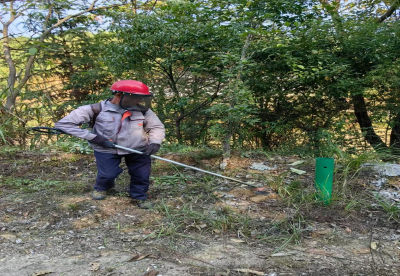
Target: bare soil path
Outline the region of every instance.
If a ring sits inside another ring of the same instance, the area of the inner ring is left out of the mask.
[[[295,162],[294,158],[232,158],[230,166],[226,172],[231,176],[268,184],[259,189],[204,176],[192,171],[179,171],[164,164],[155,164],[153,176],[154,181],[151,193],[156,208],[149,210],[141,210],[131,203],[125,192],[126,172],[118,179],[116,190],[103,201],[94,201],[89,197],[95,174],[95,166],[92,156],[61,153],[42,154],[31,152],[14,152],[0,155],[0,276],[72,275],[238,275],[400,275],[400,230],[398,221],[391,218],[371,201],[369,205],[361,204],[361,199],[368,199],[368,186],[359,184],[365,180],[353,179],[355,187],[362,187],[352,192],[361,196],[336,201],[327,207],[305,199],[313,186],[312,162],[306,162],[300,169],[307,171],[305,175],[291,174],[287,164]],[[164,157],[215,171],[217,161],[207,160],[198,163],[169,155]],[[255,162],[262,162],[273,169],[267,171],[254,171],[249,168]]]

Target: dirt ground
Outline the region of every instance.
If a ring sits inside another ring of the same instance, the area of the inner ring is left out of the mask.
[[[194,171],[172,169],[164,164],[155,163],[150,194],[156,206],[151,210],[142,210],[133,205],[125,193],[127,177],[126,172],[117,181],[116,191],[100,202],[91,200],[90,193],[95,175],[95,164],[92,156],[61,153],[12,152],[0,154],[0,275],[8,276],[69,275],[161,275],[165,276],[188,275],[275,275],[400,275],[400,232],[399,223],[371,201],[368,205],[360,205],[361,197],[355,195],[369,195],[367,181],[360,175],[352,181],[359,190],[352,190],[352,197],[336,201],[328,206],[305,200],[289,202],[282,191],[295,191],[286,188],[296,186],[298,190],[312,190],[314,177],[313,162],[309,160],[297,168],[307,172],[302,175],[291,172],[288,165],[302,159],[295,157],[276,157],[272,158],[254,157],[233,157],[224,174],[257,184],[248,186],[215,178],[208,178]],[[214,160],[197,160],[195,164],[188,164],[216,171],[218,162]],[[270,169],[263,171],[251,169],[253,163],[263,164]],[[173,155],[165,155],[172,160],[192,162]],[[343,185],[343,179],[337,178],[334,183]],[[220,211],[226,215],[213,218]]]

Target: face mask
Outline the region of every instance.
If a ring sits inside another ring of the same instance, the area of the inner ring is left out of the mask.
[[[152,95],[143,95],[127,93],[123,93],[122,95],[119,103],[120,107],[126,110],[131,111],[147,111],[151,106]]]

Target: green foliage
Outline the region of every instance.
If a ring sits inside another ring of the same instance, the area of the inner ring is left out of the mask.
[[[84,101],[90,99],[91,96],[98,94],[111,85],[113,78],[112,74],[97,57],[102,55],[100,44],[106,45],[109,40],[109,35],[101,33],[96,35],[86,32],[80,28],[62,29],[62,30],[49,37],[49,42],[45,52],[51,53],[55,58],[63,61],[55,67],[52,73],[58,76],[62,81],[64,91],[70,91],[69,95],[75,103],[81,104]],[[107,97],[111,96],[108,93]]]
[[[226,53],[240,41],[235,28],[219,26],[218,18],[212,19],[207,8],[203,8],[198,4],[186,2],[172,2],[162,7],[159,13],[138,15],[132,17],[128,14],[124,17],[118,17],[119,24],[115,29],[117,43],[109,44],[105,61],[116,73],[133,78],[137,78],[150,85],[157,93],[155,109],[167,127],[167,139],[173,141],[176,139],[181,142],[196,143],[209,140],[209,120],[214,114],[204,113],[205,108],[214,101],[220,90],[225,77],[224,72],[230,65],[225,58]]]
[[[256,111],[254,101],[250,90],[240,81],[235,81],[227,86],[227,88],[222,91],[223,95],[221,100],[210,107],[207,112],[215,119],[211,120],[212,125],[210,129],[210,133],[215,140],[222,142],[228,133],[232,130],[237,136],[237,140],[236,145],[241,146],[248,144],[248,142],[253,138],[248,135],[254,126],[259,120],[255,115]]]
[[[62,150],[68,152],[74,153],[89,154],[93,153],[93,149],[89,146],[87,142],[85,141],[79,140],[81,141],[73,142],[60,142],[59,145]]]
[[[371,11],[384,12],[375,8],[375,3],[364,2],[357,6],[346,3],[337,3],[341,9],[332,4],[321,5],[320,1],[296,0],[250,1],[171,1],[153,6],[145,5],[146,10],[135,13],[127,7],[110,10],[99,10],[91,14],[71,18],[41,38],[9,37],[17,72],[23,72],[28,58],[35,57],[28,83],[21,87],[13,112],[1,111],[0,144],[9,145],[33,146],[52,141],[27,137],[25,131],[27,127],[39,125],[50,126],[57,120],[79,105],[96,102],[109,97],[109,86],[116,79],[138,79],[148,84],[156,95],[153,108],[166,125],[168,141],[188,145],[220,146],[228,141],[233,148],[255,149],[260,148],[277,151],[290,151],[302,155],[342,157],[370,149],[370,145],[361,141],[371,135],[369,129],[375,128],[386,129],[386,133],[379,136],[390,148],[389,155],[399,152],[400,137],[399,78],[399,41],[400,23],[390,20],[378,24]],[[26,26],[31,32],[41,34],[45,25],[50,26],[74,10],[83,9],[86,3],[82,1],[66,4],[62,0],[39,4],[32,1],[25,1],[17,4],[29,8],[26,14]],[[4,109],[12,89],[6,87],[9,69],[4,64],[0,68],[0,109]],[[358,95],[365,103],[364,118],[371,119],[372,126],[364,126],[359,113],[354,114]],[[64,148],[73,148],[78,152],[90,152],[81,145],[65,145]],[[51,6],[55,8],[47,23],[43,11]],[[345,7],[349,12],[341,13]],[[2,14],[10,11],[5,8]]]
[[[44,3],[35,1],[7,1],[0,4],[2,8],[0,14],[0,18],[9,18],[11,23],[18,18],[21,22],[18,27],[4,28],[5,36],[2,41],[5,61],[0,68],[0,109],[2,113],[0,122],[3,127],[2,131],[5,138],[0,141],[0,145],[6,139],[7,143],[25,146],[29,143],[25,133],[26,127],[32,125],[41,125],[48,126],[65,114],[62,102],[71,97],[79,101],[86,95],[110,82],[110,72],[105,73],[104,65],[96,63],[98,55],[95,36],[87,31],[95,31],[95,28],[100,24],[95,15],[82,12],[89,8],[87,1],[53,1]],[[21,35],[21,30],[27,33]]]
[[[171,152],[181,154],[188,154],[189,156],[193,156],[193,151],[194,152],[196,153],[194,157],[198,159],[207,159],[219,156],[221,155],[221,151],[215,148],[203,146],[195,146],[197,147],[184,145],[177,143],[170,143],[166,142],[165,144],[164,142],[161,148],[160,153],[167,153]]]
[[[92,154],[93,152],[93,150],[89,145],[87,141],[80,139],[71,139],[71,141],[62,141],[57,143],[57,146],[63,151],[73,153],[88,154]]]

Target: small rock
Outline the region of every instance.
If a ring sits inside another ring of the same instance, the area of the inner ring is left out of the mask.
[[[269,170],[273,170],[274,168],[269,167],[265,165],[262,163],[253,163],[250,168],[251,169],[262,171]]]
[[[288,165],[290,166],[294,166],[299,165],[304,163],[306,161],[299,160],[301,161],[296,161]]]
[[[374,164],[372,163],[365,163],[360,166],[362,167],[371,167],[371,168],[382,176],[400,176],[400,166],[399,164],[381,163]]]
[[[4,234],[0,235],[0,237],[1,237],[12,242],[15,242],[17,239],[15,235],[9,234]]]
[[[301,170],[293,168],[290,168],[291,171],[297,174],[302,175],[306,173],[306,171]]]

